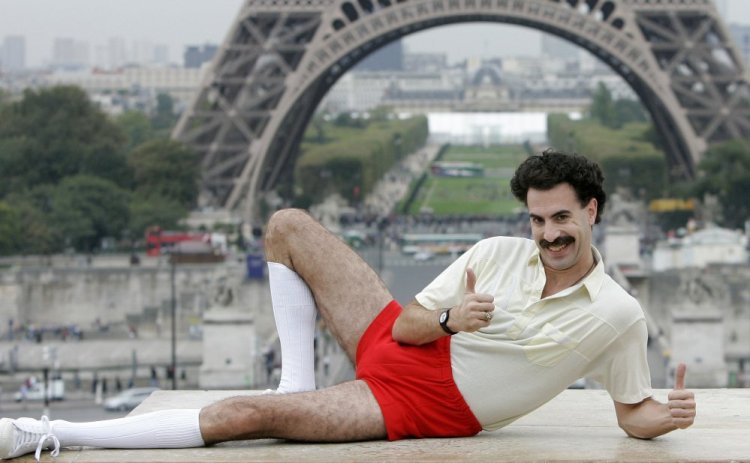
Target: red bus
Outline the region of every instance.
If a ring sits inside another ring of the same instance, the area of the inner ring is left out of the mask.
[[[146,254],[149,256],[158,256],[167,252],[177,243],[187,241],[198,241],[207,243],[211,243],[211,234],[206,232],[174,231],[165,231],[158,227],[149,227],[146,231],[145,235],[146,245]]]

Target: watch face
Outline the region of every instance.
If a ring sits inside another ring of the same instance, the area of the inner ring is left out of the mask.
[[[439,318],[439,323],[441,323],[441,324],[446,322],[448,315],[447,311],[446,311],[442,313],[441,314]]]

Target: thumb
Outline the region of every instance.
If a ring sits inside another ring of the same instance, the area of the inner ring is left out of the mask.
[[[675,379],[675,389],[680,390],[685,389],[685,383],[686,365],[683,363],[679,363],[676,370]]]
[[[466,293],[475,293],[476,278],[475,274],[471,268],[466,269]]]

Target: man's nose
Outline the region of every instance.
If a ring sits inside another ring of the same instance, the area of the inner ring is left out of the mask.
[[[560,231],[558,227],[553,224],[545,224],[544,233],[543,237],[546,241],[550,242],[554,242],[560,235]]]

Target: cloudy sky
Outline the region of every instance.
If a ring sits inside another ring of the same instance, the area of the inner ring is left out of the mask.
[[[244,0],[0,0],[0,40],[7,35],[22,35],[26,37],[27,49],[27,65],[38,66],[50,61],[53,40],[59,37],[87,41],[93,53],[94,47],[105,44],[110,37],[123,37],[130,43],[138,41],[169,45],[171,61],[180,63],[185,44],[220,43]],[[468,56],[536,54],[539,50],[539,32],[517,26],[484,23],[470,25],[464,24],[431,29],[407,37],[405,42],[408,50],[446,52],[452,61]],[[750,0],[719,0],[721,9],[736,23],[750,24]],[[497,48],[504,43],[513,44],[505,49]]]

